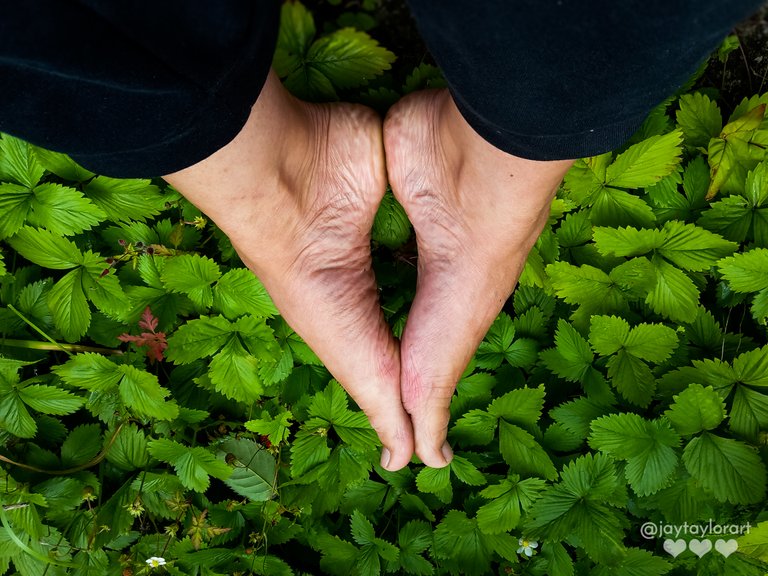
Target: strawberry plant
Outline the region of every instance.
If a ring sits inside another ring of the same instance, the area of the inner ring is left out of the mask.
[[[64,156],[5,135],[0,138],[0,458],[0,573],[26,576],[151,574],[358,574],[504,574],[547,575],[764,574],[768,568],[768,524],[765,510],[768,413],[768,117],[768,94],[750,96],[726,113],[714,92],[687,88],[658,107],[624,149],[577,161],[553,201],[549,222],[529,257],[518,288],[490,329],[459,382],[452,402],[449,435],[456,454],[448,468],[432,469],[415,462],[396,473],[378,466],[380,445],[365,416],[280,315],[260,281],[241,264],[226,237],[163,180],[118,180],[91,173]],[[342,15],[321,27],[299,2],[285,3],[275,66],[291,90],[308,99],[350,98],[383,107],[411,90],[440,84],[439,72],[429,66],[389,70],[396,57],[359,28],[375,30],[376,1],[357,2],[331,2]],[[411,231],[405,213],[390,194],[383,200],[373,228],[373,249],[385,312],[396,334],[401,332],[415,288]],[[709,534],[679,527],[707,525]]]

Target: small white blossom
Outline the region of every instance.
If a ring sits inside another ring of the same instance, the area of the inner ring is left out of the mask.
[[[530,558],[533,554],[533,549],[538,547],[538,541],[530,541],[524,538],[520,538],[518,543],[520,547],[516,550],[518,554],[524,554]]]
[[[162,566],[166,564],[166,560],[164,558],[160,557],[154,557],[154,556],[147,559],[146,562],[151,568],[156,568],[160,566]]]

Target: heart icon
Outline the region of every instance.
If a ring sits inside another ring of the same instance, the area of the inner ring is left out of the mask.
[[[691,539],[688,546],[690,550],[700,558],[706,554],[711,551],[713,546],[711,540],[705,540]]]
[[[676,557],[683,552],[686,548],[686,544],[685,540],[681,539],[675,540],[670,539],[666,539],[663,543],[663,549],[667,552],[674,557]]]
[[[738,543],[735,539],[731,539],[726,541],[722,539],[718,539],[714,545],[715,549],[726,558],[731,554],[736,551],[738,547]]]

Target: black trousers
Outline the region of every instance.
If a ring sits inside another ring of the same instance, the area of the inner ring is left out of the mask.
[[[97,173],[120,177],[155,176],[170,173],[198,162],[228,143],[240,130],[266,79],[278,30],[279,0],[223,0],[215,2],[176,0],[30,0],[5,4],[0,22],[0,130],[69,155]],[[733,26],[761,4],[751,0],[409,0],[424,41],[443,70],[460,111],[480,135],[501,150],[526,158],[544,160],[583,157],[618,147],[637,128],[650,110],[682,85]]]

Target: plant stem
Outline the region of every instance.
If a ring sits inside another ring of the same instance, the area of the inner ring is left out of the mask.
[[[109,355],[119,355],[124,354],[122,350],[75,344],[67,344],[55,342],[50,343],[31,340],[7,339],[1,339],[0,345],[39,350],[47,350],[52,351],[61,350],[68,353],[87,352],[92,352]]]

